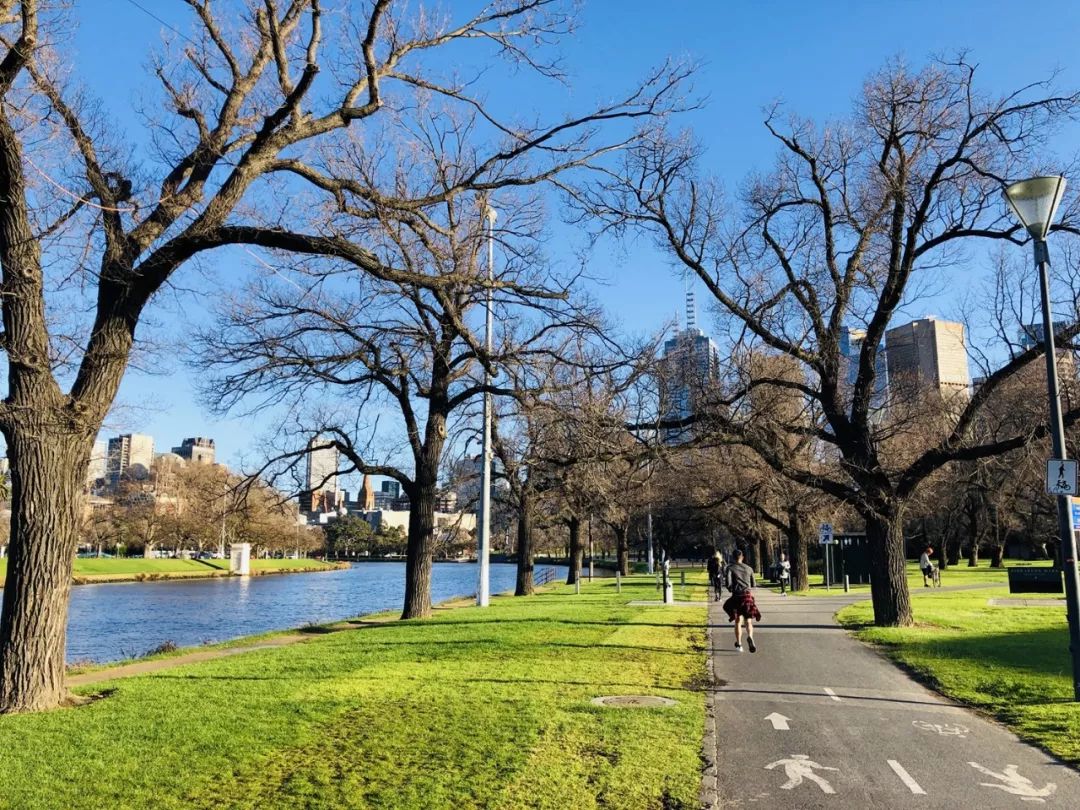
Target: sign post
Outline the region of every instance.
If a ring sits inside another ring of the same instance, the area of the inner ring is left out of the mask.
[[[832,523],[821,523],[819,529],[819,544],[824,546],[824,582],[827,590],[831,590],[830,553],[831,546],[834,542],[834,535]]]

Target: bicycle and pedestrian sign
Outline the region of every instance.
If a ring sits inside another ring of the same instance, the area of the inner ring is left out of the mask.
[[[1068,459],[1051,459],[1047,461],[1046,492],[1051,495],[1065,495],[1074,496],[1078,494],[1077,485],[1077,461]]]

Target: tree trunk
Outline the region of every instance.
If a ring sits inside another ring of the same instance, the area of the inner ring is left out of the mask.
[[[758,546],[757,540],[752,538],[745,543],[745,554],[746,556],[745,563],[751,567],[755,572],[759,571],[757,558]]]
[[[404,606],[401,619],[428,618],[431,614],[431,577],[433,557],[434,516],[437,486],[437,463],[433,468],[418,469],[416,483],[408,493],[410,504],[406,553],[406,572]]]
[[[756,543],[757,573],[763,576],[769,563],[769,556],[767,551],[768,547],[768,542],[763,534],[758,534]]]
[[[583,555],[580,532],[581,522],[579,518],[575,516],[568,520],[570,546],[569,551],[569,569],[566,584],[573,585],[578,582],[581,574]]]
[[[954,563],[950,557],[949,550],[949,540],[952,524],[952,512],[950,510],[946,512],[945,520],[941,535],[941,546],[938,565],[941,570],[945,570]]]
[[[788,556],[790,564],[790,579],[789,584],[790,590],[794,592],[803,591],[809,589],[808,564],[808,548],[802,529],[802,524],[796,508],[791,508],[789,512],[789,521],[786,533],[788,540]]]
[[[879,626],[910,626],[913,622],[906,573],[902,514],[895,513],[887,516],[876,515],[867,520],[866,528],[869,545],[871,569],[871,590],[875,624]]]
[[[68,698],[64,683],[67,614],[73,564],[83,503],[83,485],[89,461],[90,442],[74,435],[57,438],[54,430],[13,430],[7,435],[12,485],[11,541],[0,623],[0,712],[20,712],[50,709],[62,704]]]
[[[991,568],[1003,568],[1003,563],[1004,545],[999,543],[994,545],[992,553],[992,557],[990,565]]]
[[[627,530],[625,526],[617,526],[613,528],[616,539],[616,551],[617,569],[622,576],[629,576],[629,550],[627,540]]]
[[[977,510],[974,508],[968,508],[968,528],[970,545],[968,555],[968,567],[973,567],[977,566],[979,558],[979,527]]]
[[[534,547],[532,525],[532,503],[530,494],[523,490],[520,501],[517,531],[517,565],[515,595],[520,596],[531,595],[534,591]]]

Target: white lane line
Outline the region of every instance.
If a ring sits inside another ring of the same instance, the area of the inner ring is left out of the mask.
[[[823,690],[831,699],[837,702],[841,702],[841,698],[829,687],[824,687]]]
[[[887,762],[891,768],[912,793],[918,795],[926,795],[926,791],[917,783],[898,761],[890,759]]]

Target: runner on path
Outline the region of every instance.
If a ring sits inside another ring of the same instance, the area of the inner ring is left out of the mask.
[[[751,591],[756,584],[753,570],[743,562],[743,551],[736,550],[734,563],[728,566],[725,574],[726,584],[731,596],[723,603],[723,608],[730,621],[735,621],[735,650],[742,653],[742,625],[745,620],[748,645],[751,653],[756,652],[756,645],[753,636],[753,621],[762,619]]]

